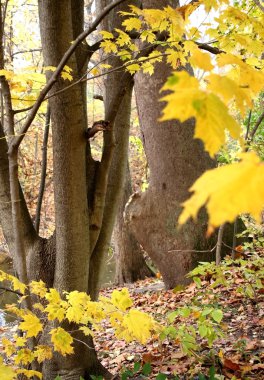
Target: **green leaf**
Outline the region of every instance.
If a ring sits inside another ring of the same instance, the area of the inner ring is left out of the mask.
[[[186,318],[188,318],[191,313],[191,310],[187,307],[185,307],[181,309],[179,313],[180,315]]]
[[[203,338],[207,335],[208,330],[206,326],[204,325],[200,325],[198,329],[199,331],[200,336]]]
[[[215,309],[211,314],[212,317],[214,321],[217,321],[215,322],[220,323],[223,317],[223,312],[219,309]]]
[[[197,288],[201,288],[202,284],[201,283],[201,279],[198,277],[193,277],[193,280],[197,286]]]
[[[210,314],[213,310],[212,308],[205,308],[202,312],[202,316],[205,316]]]
[[[167,379],[167,375],[162,373],[160,373],[156,376],[156,380],[166,380]]]
[[[176,311],[169,313],[167,317],[169,322],[170,323],[174,322],[174,321],[178,315],[178,312]]]
[[[147,376],[151,373],[152,369],[151,364],[149,363],[145,363],[142,368],[142,374],[146,376]]]
[[[141,364],[140,362],[138,362],[134,363],[133,373],[134,372],[135,373],[139,371],[140,370]]]
[[[209,374],[209,379],[211,380],[215,380],[215,368],[214,367],[210,367]]]

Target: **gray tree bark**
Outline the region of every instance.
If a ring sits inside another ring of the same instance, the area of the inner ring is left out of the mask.
[[[90,275],[90,283],[94,285],[92,287],[97,293],[100,286],[100,282],[104,273],[104,269],[105,258],[108,251],[113,231],[117,213],[118,213],[117,220],[120,220],[119,226],[119,230],[115,235],[115,239],[118,239],[119,243],[117,247],[122,250],[122,255],[126,252],[128,258],[128,262],[134,263],[134,268],[130,270],[143,275],[149,273],[138,246],[135,239],[125,227],[123,221],[122,208],[126,202],[122,201],[124,190],[129,184],[126,182],[130,179],[126,176],[127,172],[128,150],[132,94],[133,86],[133,79],[122,71],[118,71],[106,76],[104,83],[105,87],[104,95],[105,111],[107,115],[111,106],[112,99],[116,96],[118,89],[118,84],[122,83],[124,87],[129,86],[120,106],[120,110],[116,118],[115,123],[114,141],[115,149],[109,175],[109,180],[107,188],[107,193],[102,228],[92,257],[93,269]],[[113,30],[116,28],[122,28],[121,24],[123,20],[116,16],[117,12],[121,11],[128,10],[129,1],[126,1],[109,14],[102,24],[102,28],[106,30]],[[121,63],[119,58],[113,57],[107,62],[113,67],[119,67]],[[96,5],[99,12],[108,3],[104,0],[97,0]],[[137,260],[141,267],[135,266],[137,262],[128,257],[134,254],[136,258],[141,254],[141,260]],[[122,202],[121,208],[119,203]]]
[[[171,288],[178,284],[184,284],[188,282],[185,276],[201,258],[201,254],[190,252],[194,250],[204,250],[213,248],[213,243],[205,238],[207,223],[207,218],[204,212],[200,213],[197,223],[190,221],[179,230],[177,220],[181,210],[181,205],[190,195],[188,190],[195,180],[205,171],[213,167],[215,163],[204,150],[202,142],[193,138],[194,122],[190,121],[183,124],[176,121],[170,122],[158,122],[165,104],[159,101],[161,96],[160,90],[170,73],[171,68],[164,64],[157,64],[150,81],[149,76],[141,73],[137,74],[135,80],[135,91],[140,123],[145,143],[145,150],[150,171],[150,183],[146,192],[134,196],[127,207],[127,219],[130,227],[137,239],[152,259],[160,271],[167,288]],[[169,5],[176,7],[179,1],[174,0],[167,0],[163,2],[150,0],[145,0],[142,5],[147,8],[157,8]]]

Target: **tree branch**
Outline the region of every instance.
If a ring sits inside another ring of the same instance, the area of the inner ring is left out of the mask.
[[[260,125],[264,119],[264,112],[263,112],[258,119],[250,135],[251,139],[251,141],[252,141]]]
[[[41,176],[39,192],[37,204],[35,223],[35,228],[37,233],[39,233],[40,220],[42,203],[45,189],[46,178],[47,164],[47,155],[48,141],[50,122],[50,107],[48,104],[46,115],[44,134],[42,149],[42,163]]]
[[[263,13],[264,11],[264,7],[260,2],[259,0],[253,0],[254,2]]]
[[[9,150],[10,154],[13,150],[17,149],[24,137],[28,129],[32,123],[40,107],[46,96],[55,83],[58,79],[64,67],[69,59],[83,40],[93,32],[108,13],[118,5],[126,0],[117,0],[107,6],[96,18],[89,28],[79,35],[76,39],[71,45],[62,58],[59,64],[51,77],[45,86],[40,93],[32,109],[31,110],[25,123],[16,137],[14,137],[10,145]]]
[[[102,159],[96,177],[96,184],[93,205],[93,209],[92,214],[90,220],[90,252],[94,252],[93,251],[96,245],[97,240],[99,236],[102,224],[108,181],[108,177],[112,160],[114,150],[115,146],[114,135],[114,130],[113,126],[122,100],[128,88],[133,85],[133,77],[128,73],[124,73],[123,79],[120,84],[120,89],[109,107],[109,113],[104,116],[110,123],[111,129],[105,133],[104,138],[104,145]]]

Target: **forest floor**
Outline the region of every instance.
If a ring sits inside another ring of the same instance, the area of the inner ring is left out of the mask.
[[[123,379],[142,377],[142,371],[150,379],[164,380],[165,379],[221,379],[264,379],[264,290],[260,289],[248,295],[246,290],[249,285],[249,280],[242,274],[240,264],[228,267],[228,276],[232,279],[231,284],[220,284],[212,287],[213,279],[209,276],[202,278],[201,284],[192,283],[183,290],[178,289],[166,291],[161,280],[155,279],[147,279],[128,286],[130,295],[134,302],[134,307],[150,314],[162,324],[167,325],[167,315],[181,307],[193,305],[197,300],[204,304],[211,304],[217,300],[217,307],[223,311],[223,318],[220,324],[223,336],[215,341],[211,348],[204,339],[198,338],[198,348],[192,355],[187,355],[183,352],[177,339],[172,340],[166,339],[162,342],[155,337],[145,345],[141,345],[135,342],[128,343],[116,339],[112,327],[106,324],[104,330],[95,333],[96,346],[103,364],[114,374],[123,373]],[[102,290],[102,295],[110,296],[115,287]],[[175,328],[187,319],[178,317],[174,323]],[[188,322],[197,330],[197,322],[194,318]],[[253,268],[250,263],[247,270],[251,273]],[[219,376],[214,377],[213,371]],[[263,267],[258,269],[263,271]]]
[[[243,265],[238,260],[229,265],[223,265],[216,268],[222,268],[222,273],[229,281],[216,281],[216,277],[209,273],[199,276],[200,280],[192,283],[184,288],[178,287],[173,290],[165,290],[163,282],[159,279],[148,279],[127,285],[134,307],[153,316],[161,325],[172,326],[177,330],[185,323],[187,331],[190,325],[197,332],[199,313],[193,312],[188,317],[179,315],[169,323],[168,318],[169,314],[180,308],[205,307],[216,307],[224,313],[219,326],[223,335],[214,341],[210,348],[207,340],[201,338],[197,333],[196,340],[196,347],[190,356],[184,353],[179,339],[165,339],[161,341],[158,336],[154,336],[145,346],[136,342],[127,343],[116,338],[112,327],[106,321],[103,329],[94,333],[95,346],[103,365],[114,375],[122,374],[122,380],[135,379],[152,379],[163,380],[167,379],[182,380],[223,380],[227,379],[238,380],[244,380],[251,379],[264,380],[264,287],[255,288],[259,280],[263,283],[264,274],[263,257],[259,262],[247,260]],[[17,328],[17,323],[13,322],[0,327],[0,335],[11,339]],[[101,295],[110,297],[114,289],[123,289],[112,286],[101,291]],[[0,354],[3,349],[0,343]],[[216,378],[213,373],[217,374]]]

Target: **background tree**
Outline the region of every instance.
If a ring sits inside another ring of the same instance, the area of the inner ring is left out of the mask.
[[[197,223],[189,222],[181,230],[177,229],[176,221],[181,209],[181,203],[189,197],[189,189],[191,185],[202,173],[210,168],[214,167],[215,163],[204,150],[201,141],[193,140],[194,123],[192,119],[183,125],[178,122],[159,122],[164,104],[160,100],[160,91],[171,72],[171,66],[157,63],[150,81],[148,74],[138,73],[135,78],[135,91],[140,124],[144,141],[145,150],[150,171],[149,186],[145,193],[135,194],[127,208],[127,216],[129,220],[129,226],[142,246],[148,253],[162,274],[165,284],[169,288],[188,281],[185,276],[196,263],[202,259],[201,254],[194,251],[210,250],[216,242],[207,240],[205,236],[207,221],[205,213],[200,214]],[[162,2],[145,0],[142,6],[146,8],[160,9],[168,5],[176,8],[179,4],[178,0]],[[208,252],[203,258],[209,259],[213,257]]]
[[[131,187],[128,163],[128,151],[131,111],[131,105],[133,86],[132,84],[123,99],[115,121],[115,129],[114,133],[115,147],[111,166],[110,170],[103,225],[101,232],[101,238],[98,242],[98,248],[101,253],[96,253],[97,260],[104,262],[107,253],[110,246],[114,224],[116,219],[114,239],[114,244],[116,263],[116,279],[118,283],[131,282],[135,281],[151,274],[151,273],[144,260],[140,246],[124,224],[123,215],[124,208],[131,192]],[[115,56],[108,58],[107,62],[113,69],[117,68],[116,72],[106,75],[104,82],[104,100],[106,113],[109,112],[109,108],[123,79],[123,72],[117,69],[122,65],[122,60]],[[101,27],[105,30],[113,31],[122,28],[122,18],[116,17],[119,11],[128,11],[129,1],[125,1],[123,4],[115,8],[104,20]],[[107,2],[103,0],[97,0],[97,8],[99,13],[106,6]],[[94,267],[99,269],[98,263]],[[111,224],[108,215],[112,218]],[[100,259],[102,253],[103,255]]]

